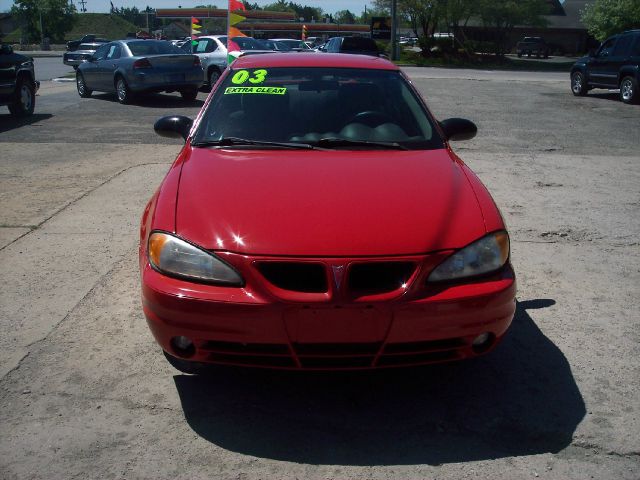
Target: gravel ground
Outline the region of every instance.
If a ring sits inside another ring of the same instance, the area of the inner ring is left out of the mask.
[[[96,478],[371,479],[461,478],[640,479],[640,261],[640,157],[637,137],[640,107],[621,104],[614,93],[604,92],[577,99],[569,93],[568,79],[552,74],[497,73],[407,68],[438,118],[462,116],[477,122],[480,134],[473,140],[454,144],[455,151],[481,176],[501,208],[511,232],[513,261],[519,281],[518,308],[511,331],[495,352],[474,361],[402,371],[331,375],[221,370],[211,379],[181,375],[166,363],[148,331],[140,307],[136,251],[138,219],[147,200],[167,170],[181,145],[153,135],[151,124],[166,113],[196,114],[204,97],[186,106],[177,95],[157,95],[137,105],[122,106],[106,94],[80,100],[71,85],[43,82],[33,119],[20,124],[0,113],[0,265],[4,282],[0,297],[0,479]]]

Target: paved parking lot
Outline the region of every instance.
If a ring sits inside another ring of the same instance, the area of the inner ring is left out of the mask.
[[[480,175],[501,208],[511,232],[513,261],[519,281],[518,308],[510,334],[494,353],[472,362],[410,370],[359,374],[293,374],[223,370],[211,379],[180,375],[167,364],[148,331],[140,308],[137,266],[137,224],[145,204],[181,147],[179,143],[154,135],[151,125],[160,116],[171,113],[195,116],[206,95],[187,105],[178,95],[157,95],[125,107],[104,93],[80,100],[73,85],[43,81],[33,118],[18,124],[2,110],[0,123],[0,265],[4,284],[0,294],[0,478],[376,478],[461,478],[638,479],[640,474],[640,157],[638,137],[640,107],[621,104],[613,91],[576,98],[570,94],[568,80],[561,74],[530,74],[406,68],[438,118],[461,116],[474,120],[480,128],[475,140],[454,144],[455,151]]]

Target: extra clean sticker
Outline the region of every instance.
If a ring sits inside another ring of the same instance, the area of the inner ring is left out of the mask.
[[[248,86],[246,87],[227,87],[224,92],[224,94],[259,94],[280,95],[284,95],[288,89],[284,87],[254,87]]]

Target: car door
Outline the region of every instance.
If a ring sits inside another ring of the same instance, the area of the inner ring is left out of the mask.
[[[625,63],[628,62],[631,55],[632,46],[634,42],[634,35],[631,33],[626,33],[621,35],[616,44],[610,58],[610,62],[611,73],[615,73],[615,87],[619,86],[620,78],[619,72]]]
[[[121,56],[121,46],[117,43],[109,43],[105,58],[97,62],[97,83],[100,87],[100,89],[107,90],[114,90],[114,73],[118,66],[118,63]]]
[[[17,66],[17,55],[13,53],[8,46],[2,46],[0,53],[0,97],[6,97],[12,94],[14,90],[15,84]]]
[[[81,73],[84,77],[85,83],[88,89],[103,91],[103,89],[99,83],[98,71],[100,62],[105,59],[111,44],[105,44],[98,48],[89,61],[83,64]]]
[[[615,36],[608,39],[603,43],[589,63],[589,83],[594,86],[617,88],[617,70],[613,66],[613,53],[619,37]]]

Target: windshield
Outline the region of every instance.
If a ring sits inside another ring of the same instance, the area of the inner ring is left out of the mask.
[[[137,41],[127,42],[127,45],[133,56],[140,56],[164,54],[183,54],[184,52],[167,41],[143,40]]]
[[[373,148],[372,142],[397,144],[403,148],[416,149],[442,148],[442,143],[421,103],[399,72],[367,69],[294,67],[286,68],[231,70],[215,93],[193,138],[193,144],[206,144],[229,138],[268,142],[286,142],[320,146],[326,148],[360,149]]]

